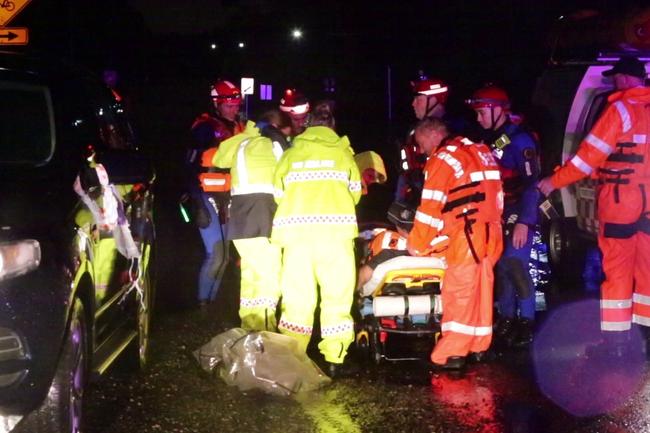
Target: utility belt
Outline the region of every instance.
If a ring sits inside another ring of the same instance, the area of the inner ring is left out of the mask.
[[[604,223],[603,232],[604,237],[609,238],[626,239],[631,237],[639,231],[650,235],[650,220],[648,216],[650,212],[646,211],[647,207],[645,184],[638,184],[642,200],[642,208],[640,217],[635,222],[623,224],[615,223]],[[618,185],[621,183],[616,183],[615,188],[615,200],[618,204]],[[627,180],[629,184],[630,179],[618,179],[621,180]]]
[[[607,238],[624,239],[628,239],[638,232],[642,232],[650,235],[650,220],[648,217],[648,212],[644,212],[638,220],[632,223],[625,224],[611,223],[605,223],[603,236]]]
[[[213,167],[199,173],[198,177],[201,188],[204,192],[225,193],[229,192],[231,188],[231,177],[230,172],[216,171]]]

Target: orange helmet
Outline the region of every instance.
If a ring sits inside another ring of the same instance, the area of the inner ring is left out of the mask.
[[[439,79],[433,78],[420,77],[417,81],[411,83],[415,95],[436,96],[439,102],[444,104],[446,102],[448,94],[448,87],[445,82]]]
[[[504,89],[491,84],[489,84],[475,91],[472,97],[466,101],[473,109],[485,107],[502,107],[508,111],[510,107],[510,100],[508,95]]]
[[[286,90],[283,96],[280,100],[280,104],[279,106],[280,110],[286,112],[290,114],[295,114],[299,115],[308,113],[310,110],[310,105],[306,97],[300,92],[295,89],[286,89]]]
[[[242,97],[241,92],[239,88],[229,81],[225,80],[217,80],[211,87],[211,95],[212,99],[217,101],[219,104],[227,102],[237,102],[241,103]]]

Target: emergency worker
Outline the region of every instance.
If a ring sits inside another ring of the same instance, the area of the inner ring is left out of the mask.
[[[286,89],[284,94],[280,101],[279,109],[290,116],[292,124],[292,128],[291,137],[294,137],[305,131],[308,116],[310,111],[310,105],[306,97],[302,93],[295,89],[289,88],[291,89]]]
[[[398,179],[395,200],[413,207],[418,207],[423,181],[423,170],[427,156],[420,151],[414,137],[414,130],[411,130],[400,150],[400,173]],[[418,80],[411,83],[413,94],[412,106],[417,121],[430,117],[436,117],[441,118],[446,115],[445,105],[448,95],[448,87],[441,79],[420,76]]]
[[[278,246],[270,243],[271,228],[276,206],[273,196],[273,176],[276,165],[287,146],[286,141],[280,142],[261,135],[259,128],[250,120],[243,132],[222,142],[212,162],[217,167],[230,169],[231,177],[231,194],[230,217],[228,229],[228,240],[232,240],[240,256],[241,277],[239,314],[244,329],[254,331],[267,330],[276,331],[276,308],[280,293],[279,283],[281,260],[281,252]],[[266,118],[260,123],[267,123],[274,120]],[[273,113],[267,113],[267,117],[273,117]]]
[[[211,88],[210,93],[215,113],[203,113],[192,123],[191,132],[195,142],[186,155],[186,163],[190,177],[188,181],[189,193],[192,199],[195,219],[199,229],[205,250],[205,257],[199,273],[198,292],[199,305],[203,306],[215,299],[226,266],[228,255],[228,245],[225,241],[226,237],[226,224],[230,185],[230,175],[227,170],[219,170],[213,166],[212,161],[220,142],[244,130],[244,126],[239,119],[239,110],[242,99],[240,90],[228,80],[218,80]]]
[[[551,176],[540,181],[539,188],[546,196],[555,189],[565,187],[589,175],[598,179],[597,199],[599,228],[598,243],[603,255],[603,267],[605,278],[601,285],[601,328],[614,343],[624,343],[628,338],[632,323],[646,327],[650,326],[650,226],[649,213],[650,171],[649,146],[650,117],[648,109],[650,102],[650,88],[638,86],[613,93],[608,99],[609,105],[580,145],[576,154]],[[633,75],[639,71],[634,71],[629,60],[620,60],[610,72],[614,74]]]
[[[355,206],[361,195],[360,175],[347,137],[339,137],[334,131],[334,118],[331,105],[325,102],[316,106],[307,129],[294,139],[293,146],[285,152],[275,172],[276,199],[278,206],[273,222],[272,241],[283,248],[283,264],[281,274],[282,314],[278,327],[281,333],[291,336],[297,340],[301,349],[305,352],[311,337],[314,317],[318,297],[317,286],[320,287],[321,333],[322,339],[318,346],[324,357],[328,374],[338,376],[346,373],[343,363],[349,346],[354,339],[354,324],[350,314],[356,279],[354,240],[358,234]]]
[[[533,137],[518,125],[509,120],[510,101],[506,92],[497,86],[489,85],[477,90],[468,102],[477,115],[477,121],[484,130],[483,141],[489,145],[498,163],[503,183],[505,207],[504,212],[504,252],[497,265],[497,295],[500,318],[495,337],[506,345],[527,346],[532,340],[535,315],[535,287],[529,271],[529,265],[536,227],[539,222],[539,193],[536,186],[539,177],[540,167],[537,145]],[[517,310],[520,316],[517,321]]]
[[[415,137],[422,151],[429,156],[425,169],[425,181],[421,199],[407,243],[409,254],[416,256],[427,256],[443,252],[448,267],[443,278],[442,292],[443,314],[441,324],[442,337],[435,346],[430,359],[436,368],[454,369],[463,368],[467,354],[479,356],[489,348],[492,336],[493,282],[493,268],[502,251],[502,238],[501,219],[503,207],[503,197],[498,166],[487,145],[472,143],[469,139],[458,137],[449,140],[447,127],[440,119],[430,118],[419,122],[415,130]]]

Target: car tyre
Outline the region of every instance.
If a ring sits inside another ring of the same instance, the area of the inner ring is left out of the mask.
[[[68,329],[50,393],[52,408],[55,412],[52,417],[50,427],[51,431],[77,433],[82,431],[84,396],[87,377],[88,357],[88,327],[83,304],[80,299],[75,298],[71,312]]]

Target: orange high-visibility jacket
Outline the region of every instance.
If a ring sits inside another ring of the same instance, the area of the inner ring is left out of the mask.
[[[442,243],[451,237],[470,230],[474,223],[500,223],[503,210],[503,194],[498,166],[488,147],[483,144],[476,144],[465,138],[457,137],[438,149],[428,160],[425,169],[425,181],[420,205],[415,216],[414,226],[409,235],[408,244],[421,255],[426,255],[436,251]]]
[[[636,230],[635,224],[648,209],[648,194],[650,186],[650,159],[648,142],[650,130],[650,88],[638,87],[612,94],[609,98],[610,105],[581,143],[576,154],[560,169],[552,175],[551,182],[555,188],[561,188],[587,176],[591,176],[599,180],[598,193],[598,217],[600,224],[600,234],[606,237],[623,238],[631,236]]]

